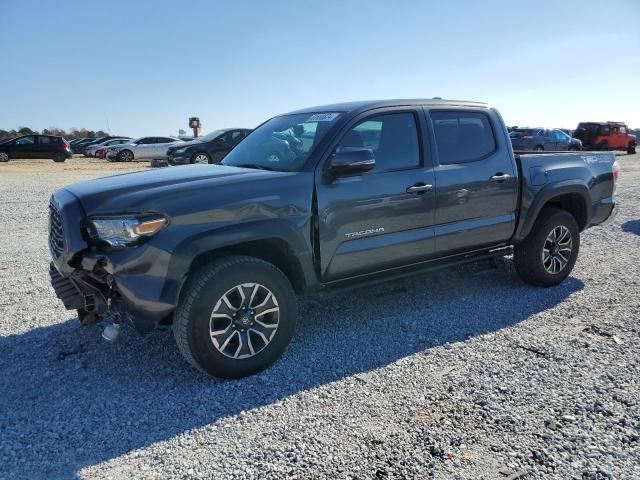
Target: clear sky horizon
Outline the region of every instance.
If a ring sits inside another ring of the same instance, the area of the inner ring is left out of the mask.
[[[0,129],[11,130],[24,125],[39,131],[47,127],[101,129],[124,135],[176,135],[181,128],[188,131],[187,117],[200,116],[204,133],[223,127],[252,127],[277,114],[304,107],[353,100],[395,98],[438,97],[489,102],[500,110],[507,124],[574,128],[579,120],[617,120],[640,129],[640,0],[593,0],[514,2],[505,0],[393,1],[329,1],[312,4],[290,1],[112,1],[108,2],[0,0],[0,41],[4,68],[0,80]]]

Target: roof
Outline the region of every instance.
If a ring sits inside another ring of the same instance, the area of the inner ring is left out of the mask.
[[[328,112],[341,112],[348,113],[363,110],[386,107],[397,106],[414,106],[425,105],[448,106],[461,106],[488,107],[488,104],[480,102],[463,101],[457,100],[450,100],[435,98],[429,99],[403,99],[381,100],[359,101],[331,104],[301,109],[289,112],[290,114]]]

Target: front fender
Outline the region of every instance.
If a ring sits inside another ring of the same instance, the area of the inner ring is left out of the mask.
[[[284,242],[289,246],[299,263],[307,285],[311,285],[316,282],[311,245],[309,239],[303,232],[310,232],[309,220],[300,218],[298,223],[292,223],[288,220],[278,219],[266,219],[222,227],[201,232],[182,241],[171,254],[171,258],[167,270],[167,281],[164,285],[162,296],[163,301],[176,305],[178,304],[180,293],[189,275],[193,261],[200,255],[214,252],[221,249],[232,247],[245,243],[266,240],[279,240]]]

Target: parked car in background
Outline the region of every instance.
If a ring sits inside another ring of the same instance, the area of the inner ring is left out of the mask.
[[[126,138],[131,139],[131,137],[127,137],[114,135],[115,136],[109,135],[111,136],[105,136],[97,138],[92,141],[85,144],[84,144],[82,153],[86,156],[91,156],[87,154],[87,149],[92,146],[96,145],[101,144],[109,140],[122,138]]]
[[[72,153],[68,142],[63,138],[59,136],[39,135],[26,135],[0,143],[0,162],[7,162],[11,159],[52,159],[56,162],[63,162],[68,158],[72,157]]]
[[[577,151],[582,149],[582,144],[580,140],[571,137],[559,129],[529,128],[522,128],[518,127],[511,130],[509,134],[511,141],[514,150],[521,151]]]
[[[97,139],[94,137],[86,137],[88,138],[83,138],[78,141],[78,142],[74,144],[72,150],[74,154],[78,154],[83,153],[84,149],[85,146]]]
[[[612,122],[582,122],[578,124],[574,135],[581,140],[585,149],[596,150],[620,150],[632,154],[636,152],[637,139],[635,135],[631,134],[627,125],[622,122]]]
[[[206,135],[177,146],[171,146],[167,151],[168,163],[171,165],[194,164],[213,164],[217,163],[234,147],[251,132],[251,129],[241,128],[228,128],[214,131]]]
[[[129,143],[108,147],[106,151],[106,156],[107,160],[112,161],[127,162],[136,159],[149,159],[166,157],[167,149],[171,146],[177,143],[185,143],[177,137],[141,137]]]
[[[105,149],[106,147],[124,144],[125,143],[129,143],[132,139],[129,137],[123,137],[121,138],[114,138],[98,143],[93,143],[85,147],[85,156],[90,157],[96,156],[96,152],[100,149]]]

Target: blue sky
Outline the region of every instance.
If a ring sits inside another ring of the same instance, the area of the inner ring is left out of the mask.
[[[188,116],[200,116],[205,131],[232,126],[252,127],[271,116],[301,107],[359,99],[433,97],[486,101],[498,107],[508,124],[574,127],[579,120],[621,120],[640,128],[640,0],[593,0],[516,2],[497,0],[379,1],[375,0],[306,2],[296,1],[68,1],[0,0],[0,37],[3,71],[0,77],[0,128],[9,129],[25,125],[38,130],[46,127],[107,129],[107,120],[113,133],[130,135],[173,134],[186,126]]]

